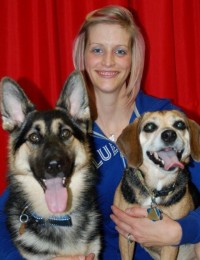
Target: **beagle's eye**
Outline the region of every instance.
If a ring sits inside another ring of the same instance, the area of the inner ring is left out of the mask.
[[[68,129],[62,129],[61,133],[60,134],[61,139],[64,141],[68,139],[72,136],[72,132]]]
[[[28,140],[33,144],[39,144],[41,142],[42,138],[40,134],[38,133],[32,133],[28,136]]]
[[[143,131],[144,131],[148,133],[154,132],[158,127],[157,126],[155,123],[150,122],[148,123],[144,126]]]
[[[173,126],[177,129],[180,130],[185,130],[186,128],[186,126],[184,122],[180,120],[178,121],[176,121]]]

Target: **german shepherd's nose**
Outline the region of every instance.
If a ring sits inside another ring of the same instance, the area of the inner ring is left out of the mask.
[[[175,141],[177,137],[177,135],[175,131],[173,130],[166,130],[161,134],[161,138],[165,143],[166,144],[173,144]]]
[[[67,155],[64,149],[58,140],[58,139],[54,138],[56,139],[53,142],[52,140],[45,143],[43,147],[43,151],[41,155],[43,159],[43,170],[45,174],[44,178],[46,179],[56,177],[61,177],[61,178],[69,174],[69,169],[71,169],[71,161],[69,157]]]
[[[47,173],[51,174],[51,175],[55,176],[59,173],[63,171],[62,167],[63,169],[62,162],[59,160],[51,160],[47,162],[46,165],[46,169]]]

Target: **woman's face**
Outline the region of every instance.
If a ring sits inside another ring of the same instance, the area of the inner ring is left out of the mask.
[[[126,80],[130,73],[131,67],[131,42],[130,33],[124,28],[119,25],[115,24],[98,24],[90,27],[88,33],[88,38],[85,51],[85,67],[87,72],[94,87],[94,91],[99,91],[107,93],[111,93],[115,91],[119,91],[121,88],[126,86]]]

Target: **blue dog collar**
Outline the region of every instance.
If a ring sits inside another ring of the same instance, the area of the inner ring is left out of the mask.
[[[54,225],[59,226],[72,226],[72,224],[71,217],[69,215],[59,216],[53,216],[47,219],[41,218],[43,217],[38,216],[34,213],[32,213],[31,216],[31,221],[34,221],[36,223],[45,225],[46,224]]]
[[[23,210],[19,218],[20,222],[24,224],[33,223],[35,223],[43,225],[48,225],[63,226],[67,227],[72,226],[72,221],[70,216],[69,215],[57,216],[53,216],[47,219],[43,218],[39,216],[35,213],[32,213],[28,212],[28,206],[26,206]]]

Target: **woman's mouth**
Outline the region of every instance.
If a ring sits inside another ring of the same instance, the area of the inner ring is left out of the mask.
[[[114,77],[120,73],[117,71],[95,71],[97,72],[99,76],[106,78],[110,78]]]

